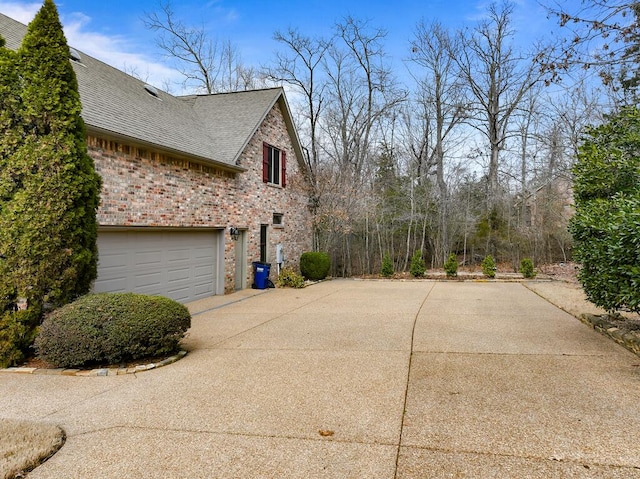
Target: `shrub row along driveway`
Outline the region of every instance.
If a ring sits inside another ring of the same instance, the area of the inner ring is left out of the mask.
[[[190,352],[182,361],[160,369],[122,377],[77,377],[0,374],[0,416],[12,418],[29,418],[60,424],[68,434],[67,444],[50,460],[30,474],[32,479],[69,477],[272,478],[581,477],[640,477],[640,359],[516,283],[403,282],[335,280],[301,290],[247,291],[190,304],[194,322],[186,344]]]

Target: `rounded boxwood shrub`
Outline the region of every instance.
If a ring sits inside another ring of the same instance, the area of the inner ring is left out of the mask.
[[[186,307],[168,298],[131,293],[99,293],[87,295],[54,311],[45,318],[35,342],[36,353],[39,358],[59,367],[76,367],[101,363],[115,364],[125,361],[173,353],[178,350],[180,341],[191,324],[191,316]]]
[[[327,253],[319,252],[304,252],[300,258],[300,270],[302,275],[307,279],[313,281],[318,281],[326,278],[329,272],[331,264],[329,256]]]

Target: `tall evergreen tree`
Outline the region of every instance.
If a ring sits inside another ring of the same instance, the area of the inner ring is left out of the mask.
[[[16,52],[6,48],[4,39],[0,37],[0,217],[8,201],[13,195],[15,191],[15,184],[10,163],[14,154],[22,139],[22,130],[18,112],[20,104],[20,85]],[[14,300],[15,289],[8,272],[8,266],[4,253],[3,242],[0,242],[0,315]]]
[[[97,224],[96,217],[101,181],[87,152],[84,123],[81,117],[81,106],[76,77],[69,60],[69,50],[53,0],[44,0],[44,4],[29,26],[17,55],[21,81],[19,115],[20,143],[6,160],[6,170],[2,175],[3,204],[0,208],[0,254],[5,257],[4,268],[13,285],[16,297],[27,298],[30,308],[39,308],[44,303],[63,304],[88,291],[97,273]]]

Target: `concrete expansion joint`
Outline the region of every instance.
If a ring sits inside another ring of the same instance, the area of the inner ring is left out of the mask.
[[[89,369],[65,368],[46,368],[24,367],[12,367],[4,369],[0,369],[0,373],[17,374],[52,375],[91,377],[114,376],[132,374],[159,368],[176,362],[186,356],[187,352],[183,350],[176,354],[158,362],[151,363],[127,367],[110,367]]]

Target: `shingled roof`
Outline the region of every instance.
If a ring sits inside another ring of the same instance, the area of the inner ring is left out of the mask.
[[[278,103],[284,117],[298,161],[302,160],[302,152],[289,108],[282,88],[277,88],[220,94],[178,97],[148,86],[144,82],[79,51],[80,61],[71,61],[76,73],[82,105],[82,115],[88,130],[160,149],[168,153],[189,157],[195,160],[240,172],[246,170],[237,164],[243,150],[273,106]],[[0,13],[0,35],[6,39],[6,47],[17,50],[26,32],[26,26]]]

